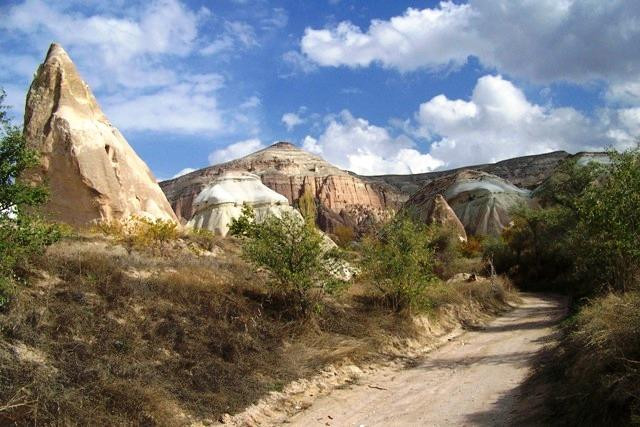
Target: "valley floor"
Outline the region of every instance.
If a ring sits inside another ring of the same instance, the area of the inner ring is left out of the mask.
[[[287,424],[297,426],[352,426],[401,425],[405,426],[424,425],[436,426],[453,425],[470,425],[489,426],[522,424],[520,417],[528,410],[522,407],[524,402],[528,408],[535,403],[536,395],[520,399],[522,391],[520,385],[526,378],[536,354],[553,339],[554,327],[566,314],[566,305],[561,297],[525,294],[519,307],[479,329],[464,334],[433,352],[413,367],[400,371],[390,369],[359,378],[358,382],[349,387],[336,390],[328,396],[319,399],[308,409],[288,420]]]

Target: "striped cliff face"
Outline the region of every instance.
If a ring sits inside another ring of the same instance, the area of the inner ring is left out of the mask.
[[[288,143],[280,142],[265,149],[233,161],[205,168],[160,184],[176,213],[184,221],[188,221],[194,213],[193,206],[194,198],[210,183],[226,171],[245,171],[258,175],[266,186],[287,198],[290,204],[295,205],[305,192],[311,193],[315,199],[319,214],[318,223],[324,231],[333,231],[338,225],[345,225],[356,228],[361,224],[372,220],[376,221],[389,216],[387,212],[393,211],[406,200],[406,196],[388,185],[366,182],[357,176],[335,167],[321,158]]]

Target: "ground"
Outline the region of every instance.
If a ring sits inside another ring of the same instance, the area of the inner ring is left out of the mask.
[[[309,408],[288,420],[287,424],[295,426],[317,426],[436,425],[475,425],[486,426],[522,424],[520,417],[528,415],[521,404],[531,402],[520,398],[520,384],[525,380],[535,356],[553,337],[555,324],[565,315],[566,307],[562,298],[529,294],[523,296],[523,302],[518,308],[480,328],[465,333],[430,354],[411,368],[402,370],[387,369],[360,377],[355,385],[335,390],[329,395],[319,399]]]

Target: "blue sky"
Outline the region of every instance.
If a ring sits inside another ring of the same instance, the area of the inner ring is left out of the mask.
[[[232,159],[280,140],[289,140],[344,168],[364,174],[415,173],[561,149],[572,151],[630,147],[640,132],[640,2],[633,0],[472,0],[468,2],[319,0],[305,1],[222,0],[214,1],[160,0],[142,1],[59,0],[55,2],[7,0],[0,7],[0,83],[6,90],[19,122],[29,81],[52,40],[63,44],[106,113],[159,178],[169,178],[182,171]]]

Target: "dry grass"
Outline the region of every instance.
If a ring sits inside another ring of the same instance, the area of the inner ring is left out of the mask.
[[[294,379],[314,375],[325,365],[348,359],[355,363],[385,356],[380,353],[390,338],[411,338],[418,333],[410,317],[392,314],[357,288],[337,299],[327,299],[316,319],[303,323],[291,321],[285,314],[288,301],[265,293],[262,276],[240,260],[238,243],[231,239],[222,240],[209,236],[188,236],[165,246],[163,257],[139,250],[128,251],[105,237],[84,235],[55,244],[36,264],[37,270],[7,312],[0,315],[0,424],[180,425],[199,418],[217,419],[221,414],[236,412]],[[473,282],[432,288],[433,312],[447,306],[472,302],[489,311],[504,307],[505,297],[493,287]]]
[[[549,423],[556,425],[640,425],[640,292],[630,292],[622,295],[612,294],[596,299],[581,309],[565,328],[565,337],[558,346],[548,350],[541,359],[540,367],[529,381],[529,387],[545,382],[550,383]]]

